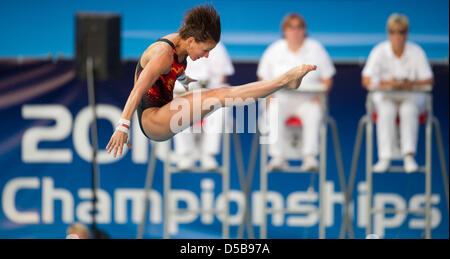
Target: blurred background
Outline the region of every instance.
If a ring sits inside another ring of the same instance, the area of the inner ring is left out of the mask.
[[[0,191],[2,207],[0,211],[0,238],[66,238],[68,227],[77,221],[89,226],[91,221],[91,165],[89,128],[93,118],[88,114],[88,95],[85,81],[76,78],[74,70],[75,46],[75,14],[82,11],[118,13],[121,17],[120,51],[123,65],[120,78],[97,83],[99,150],[104,149],[111,135],[115,116],[121,112],[132,86],[136,62],[144,50],[158,38],[177,31],[187,10],[205,1],[95,1],[7,0],[0,3],[0,115],[3,119],[0,140]],[[395,11],[407,15],[410,21],[409,39],[423,48],[432,67],[435,81],[433,92],[434,116],[440,121],[447,168],[449,147],[449,74],[448,61],[449,39],[449,2],[445,0],[418,1],[356,0],[296,0],[213,0],[213,4],[221,16],[222,40],[230,56],[236,72],[227,78],[230,85],[237,85],[257,80],[256,69],[264,50],[273,42],[281,38],[281,21],[287,13],[297,12],[306,19],[309,36],[323,44],[336,68],[333,87],[328,97],[329,113],[337,121],[346,181],[348,180],[359,119],[365,114],[366,91],[361,84],[361,72],[372,48],[387,39],[386,20]],[[99,154],[99,182],[97,227],[113,238],[135,238],[143,209],[141,202],[151,146],[136,143],[143,135],[137,128],[131,133],[137,147],[118,159],[109,159],[103,150]],[[416,206],[417,195],[424,193],[424,174],[378,174],[374,178],[374,193],[389,200],[385,205],[389,208]],[[178,201],[177,206],[183,208],[204,205],[204,193],[213,192],[213,206],[222,194],[220,177],[215,174],[197,174],[181,173],[173,176],[172,189],[185,191],[185,198]],[[447,238],[449,234],[449,217],[436,142],[433,136],[432,171],[432,238]],[[329,136],[327,152],[327,181],[331,185],[326,238],[340,238],[343,218],[342,195],[332,142]],[[318,219],[296,221],[290,213],[279,217],[268,217],[268,238],[318,238]],[[375,221],[375,228],[383,230],[383,238],[423,238],[423,216],[387,214]],[[222,238],[221,219],[215,216],[211,221],[203,213],[181,219],[173,238]],[[163,162],[157,160],[152,188],[154,193],[143,238],[163,238]],[[281,197],[279,206],[288,208],[288,197],[296,192],[305,192],[311,182],[308,175],[277,175],[269,177],[269,188]],[[357,188],[365,183],[365,149],[363,145],[352,200],[354,238],[365,238],[363,203],[364,192]],[[235,149],[231,142],[230,187],[232,191],[230,238],[236,238],[243,211]],[[249,163],[253,133],[238,133],[246,169]],[[259,223],[257,205],[250,199],[253,233],[259,238]],[[418,164],[424,164],[424,127],[420,126],[417,159]],[[257,158],[250,196],[254,197],[259,192],[259,158]],[[317,202],[301,201],[316,206]],[[137,119],[131,123],[136,127]]]

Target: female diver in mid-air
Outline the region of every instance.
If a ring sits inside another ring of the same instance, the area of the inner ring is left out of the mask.
[[[173,98],[173,90],[176,79],[187,88],[188,83],[196,81],[184,74],[186,67],[186,59],[188,55],[194,61],[203,57],[208,57],[209,53],[219,41],[221,32],[220,18],[214,7],[206,5],[193,8],[188,11],[184,19],[182,26],[177,33],[170,34],[158,40],[147,48],[139,60],[135,71],[134,86],[126,102],[122,115],[106,148],[110,153],[122,155],[123,147],[126,142],[131,149],[131,146],[128,141],[128,133],[133,112],[137,111],[137,115],[142,132],[150,139],[157,141],[166,140],[195,122],[193,115],[194,111],[200,111],[200,119],[219,106],[236,105],[236,102],[225,102],[236,98],[247,99],[265,97],[280,89],[287,88],[298,88],[303,77],[309,72],[316,69],[316,65],[304,65],[293,68],[277,78],[267,81],[260,81],[238,86],[229,86],[217,89],[204,90],[200,92],[200,100],[192,93]],[[171,126],[173,116],[180,112],[188,113],[189,122],[174,132]],[[178,101],[189,104],[189,107],[174,109],[170,104]],[[204,100],[209,100],[208,107],[205,108]]]

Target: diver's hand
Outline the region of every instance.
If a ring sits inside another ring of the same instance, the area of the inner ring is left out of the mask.
[[[106,151],[107,149],[110,154],[112,150],[113,151],[113,155],[115,158],[117,154],[119,151],[119,156],[121,156],[123,152],[123,147],[126,143],[129,149],[133,148],[129,142],[128,133],[129,135],[130,122],[129,120],[121,119],[120,119],[116,126],[116,129],[113,134],[107,146],[106,147]]]
[[[185,89],[187,91],[189,91],[189,84],[193,82],[197,82],[197,80],[189,77],[184,74],[183,74],[177,79]]]

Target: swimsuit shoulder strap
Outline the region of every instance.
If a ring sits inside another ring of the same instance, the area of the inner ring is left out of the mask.
[[[177,62],[179,62],[178,59],[178,57],[175,46],[173,42],[169,40],[164,38],[159,38],[161,39],[156,40],[156,42],[160,41],[168,43],[173,49],[174,53],[174,56]],[[187,57],[185,57],[183,61],[180,63],[183,64],[185,67],[187,64]]]
[[[174,43],[169,40],[164,38],[159,38],[161,39],[156,40],[157,42],[160,41],[168,43],[175,51],[175,47]]]

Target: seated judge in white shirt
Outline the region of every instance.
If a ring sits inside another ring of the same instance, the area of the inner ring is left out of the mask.
[[[259,63],[257,71],[257,75],[260,80],[270,80],[282,74],[290,68],[304,63],[317,65],[317,71],[309,74],[303,78],[302,85],[298,90],[282,90],[275,93],[270,98],[278,98],[278,111],[269,111],[275,116],[269,116],[269,140],[271,137],[271,145],[269,149],[269,154],[272,158],[269,165],[272,168],[284,168],[287,164],[282,152],[283,148],[282,145],[284,136],[283,132],[285,128],[285,120],[290,116],[294,115],[300,117],[303,127],[303,153],[302,169],[307,170],[312,170],[317,169],[318,165],[317,156],[319,152],[319,129],[323,116],[324,109],[321,106],[316,94],[306,93],[301,92],[303,88],[310,86],[318,86],[324,91],[329,91],[332,85],[332,78],[335,73],[335,68],[325,48],[317,41],[307,36],[305,19],[296,13],[292,13],[285,16],[282,22],[281,28],[283,33],[283,38],[271,44],[265,51]],[[273,120],[277,120],[275,124]]]
[[[200,158],[201,166],[204,170],[212,170],[219,166],[214,156],[219,153],[222,133],[224,128],[225,116],[230,116],[230,109],[226,108],[220,108],[204,118],[202,138],[201,145],[196,145],[195,138],[195,131],[189,128],[174,136],[174,146],[177,157],[177,165],[179,170],[187,170],[193,167],[197,158]],[[202,58],[193,62],[188,56],[187,60],[188,64],[185,72],[189,77],[194,78],[199,82],[189,84],[189,91],[202,87],[213,89],[222,87],[226,84],[227,76],[234,74],[234,68],[230,58],[224,45],[220,41],[213,50],[209,54],[208,58]],[[185,94],[183,86],[177,80],[174,91]],[[199,156],[196,152],[200,153]]]
[[[404,15],[394,13],[388,18],[387,29],[389,40],[376,45],[371,52],[362,73],[362,86],[373,88],[387,88],[404,91],[386,92],[377,92],[373,94],[373,102],[378,115],[377,132],[378,161],[374,167],[374,172],[385,172],[389,167],[396,135],[396,117],[400,118],[400,147],[404,162],[404,168],[407,173],[417,171],[418,166],[414,158],[416,151],[419,124],[418,119],[420,114],[424,111],[426,98],[424,93],[407,91],[416,88],[433,84],[433,74],[424,50],[416,44],[407,40],[409,29],[409,19]]]

